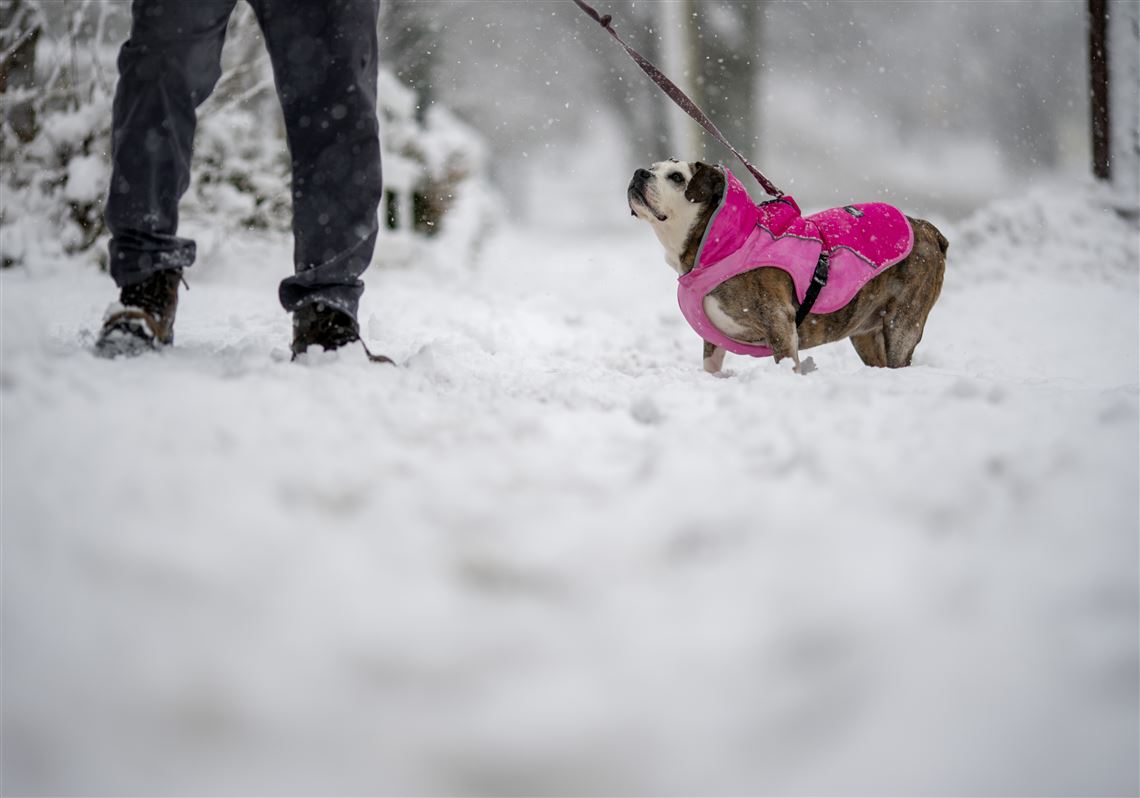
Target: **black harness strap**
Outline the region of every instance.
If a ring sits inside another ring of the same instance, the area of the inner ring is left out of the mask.
[[[826,250],[822,250],[816,265],[812,279],[806,292],[805,297],[796,314],[796,326],[799,327],[810,312],[821,290],[827,283],[829,276],[829,255]]]

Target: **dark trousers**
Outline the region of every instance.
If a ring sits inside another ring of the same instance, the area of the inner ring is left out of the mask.
[[[295,274],[280,283],[279,297],[288,311],[320,301],[355,315],[363,286],[360,277],[372,258],[378,230],[377,211],[382,189],[377,106],[377,20],[379,0],[250,0],[266,41],[285,121],[291,158]],[[188,267],[195,259],[195,243],[177,236],[179,200],[188,188],[197,107],[207,99],[221,75],[220,59],[226,28],[237,0],[133,0],[131,35],[118,56],[120,77],[113,105],[112,178],[106,213],[112,237],[110,248],[111,273],[119,287],[135,284],[163,269]]]

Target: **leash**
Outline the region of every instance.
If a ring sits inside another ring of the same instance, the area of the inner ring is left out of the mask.
[[[768,194],[775,197],[780,197],[785,194],[770,181],[738,150],[731,144],[702,110],[675,84],[652,63],[624,41],[611,25],[612,14],[601,15],[591,6],[582,0],[574,0],[578,7],[609,33],[635,62],[662,90],[675,103],[740,160]]]

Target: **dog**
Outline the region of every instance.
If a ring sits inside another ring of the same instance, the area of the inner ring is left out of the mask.
[[[907,217],[893,207],[879,203],[846,206],[804,218],[792,198],[785,196],[757,205],[726,167],[670,159],[636,171],[626,192],[632,215],[649,223],[664,249],[667,263],[679,274],[679,299],[683,313],[704,340],[703,362],[706,372],[719,374],[727,351],[792,360],[796,373],[802,373],[799,351],[849,337],[864,365],[895,368],[908,366],[922,337],[927,317],[941,293],[948,241],[929,221]],[[713,268],[728,276],[722,281],[710,273]]]

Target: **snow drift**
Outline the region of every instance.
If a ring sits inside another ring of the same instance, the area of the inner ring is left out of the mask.
[[[112,287],[105,277],[60,260],[2,273],[3,789],[4,793],[642,794],[1124,794],[1137,792],[1137,237],[1091,190],[1004,200],[945,230],[951,242],[946,286],[909,370],[864,369],[846,342],[811,351],[820,370],[803,378],[769,361],[730,357],[728,380],[702,373],[699,343],[673,306],[674,281],[649,233],[636,226],[506,228],[489,242],[477,270],[439,263],[370,273],[361,316],[366,337],[407,367],[379,368],[348,352],[288,363],[288,324],[273,289],[292,261],[281,235],[240,233],[189,274],[173,350],[129,362],[100,362],[87,351]]]

